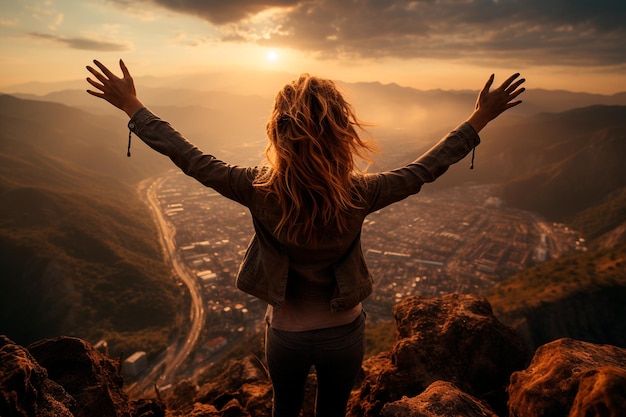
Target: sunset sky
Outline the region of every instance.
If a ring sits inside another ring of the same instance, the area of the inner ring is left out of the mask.
[[[324,0],[318,1],[272,0],[3,0],[0,4],[0,91],[13,85],[33,81],[45,82],[85,79],[85,68],[95,58],[115,67],[119,58],[123,58],[135,76],[186,74],[232,68],[282,71],[295,74],[306,72],[343,81],[378,81],[423,89],[455,89],[478,88],[492,72],[503,76],[519,70],[528,80],[527,87],[595,92],[609,94],[626,90],[626,0]]]

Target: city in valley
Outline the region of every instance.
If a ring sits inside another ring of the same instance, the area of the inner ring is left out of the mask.
[[[575,233],[562,224],[548,223],[532,213],[505,207],[489,186],[473,186],[433,192],[424,191],[368,216],[363,227],[362,242],[366,260],[374,279],[374,293],[363,303],[370,321],[390,320],[392,306],[403,298],[412,295],[433,296],[453,292],[480,294],[504,278],[535,263],[579,250],[584,250],[584,241]],[[238,290],[235,286],[236,273],[253,231],[250,215],[246,208],[221,196],[177,171],[171,171],[153,182],[146,191],[154,211],[161,224],[164,245],[176,267],[174,274],[192,290],[192,320],[196,328],[187,339],[188,351],[181,359],[204,365],[216,359],[230,345],[242,340],[243,336],[263,330],[266,304]]]

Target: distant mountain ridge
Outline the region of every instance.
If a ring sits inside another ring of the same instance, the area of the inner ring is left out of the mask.
[[[270,105],[277,91],[285,84],[297,78],[299,74],[273,71],[261,71],[247,72],[233,70],[226,72],[206,72],[173,77],[158,77],[148,76],[136,77],[135,83],[140,89],[139,94],[153,105],[163,105],[167,103],[160,100],[158,91],[164,92],[160,97],[168,101],[194,97],[198,100],[189,103],[189,105],[205,105],[211,101],[206,101],[206,93],[217,92],[242,96],[254,96],[271,100],[266,104]],[[605,94],[536,88],[531,84],[533,79],[529,79],[527,90],[524,95],[525,106],[522,111],[528,114],[534,114],[547,111],[556,112],[598,104],[607,105],[626,105],[626,91],[609,94]],[[473,102],[481,85],[476,85],[476,90],[458,90],[422,89],[400,85],[396,83],[366,82],[348,82],[338,79],[334,80],[347,91],[349,97],[362,102],[369,101],[373,94],[375,98],[386,100],[387,97],[399,98],[403,96],[414,103],[438,96],[466,96]],[[34,82],[4,87],[2,91],[17,97],[34,100],[58,102],[83,108],[94,100],[85,94],[84,90],[87,86],[83,78],[58,82]],[[361,100],[360,96],[369,98]]]
[[[606,199],[626,186],[626,172],[623,168],[623,159],[626,154],[626,106],[605,106],[597,105],[558,113],[545,113],[515,121],[495,124],[481,132],[482,143],[476,149],[475,170],[468,171],[468,166],[462,162],[452,167],[448,173],[437,181],[432,187],[445,187],[467,183],[500,184],[504,201],[512,206],[539,213],[550,220],[571,221],[576,214],[591,207],[605,203]]]
[[[349,83],[338,80],[339,85],[355,108],[360,119],[375,124],[370,129],[376,139],[384,141],[391,140],[395,141],[408,139],[413,143],[421,143],[426,146],[437,136],[453,128],[455,124],[467,117],[473,107],[479,86],[474,90],[421,90],[392,83],[368,82]],[[168,120],[176,121],[181,110],[188,108],[197,108],[206,114],[226,110],[230,117],[216,119],[222,121],[237,118],[245,123],[231,123],[227,128],[241,131],[239,140],[265,140],[264,125],[270,113],[275,95],[280,87],[298,76],[282,73],[257,73],[248,75],[259,79],[259,83],[250,88],[245,88],[243,83],[234,81],[232,75],[217,74],[199,74],[188,79],[160,80],[148,77],[137,80],[141,98],[148,107],[159,110],[159,114]],[[507,114],[506,119],[525,117],[547,112],[558,112],[595,105],[626,105],[626,91],[610,95],[529,88],[523,95],[524,105]],[[27,85],[12,87],[12,94],[23,99],[57,102],[84,109],[97,114],[114,114],[119,112],[107,104],[95,100],[82,89],[84,82],[78,80],[73,83],[67,82],[49,86],[47,94],[35,95],[34,91],[47,91],[40,88],[32,88]],[[193,129],[193,123],[186,126],[184,133],[205,136],[202,132],[212,128],[199,123],[200,129]],[[248,78],[246,85],[254,82]]]
[[[126,143],[128,132],[125,119],[121,114],[114,116],[96,116],[65,104],[20,99],[9,95],[0,95],[0,114],[2,126],[2,140],[0,148],[5,155],[20,156],[27,159],[37,154],[55,158],[65,164],[70,163],[76,167],[114,176],[119,176],[120,180],[134,182],[165,169],[166,165],[156,166],[152,152],[143,152],[142,148],[133,149],[140,157],[129,160],[126,156]]]

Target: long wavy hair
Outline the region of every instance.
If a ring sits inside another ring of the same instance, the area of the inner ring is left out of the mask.
[[[343,97],[333,81],[303,74],[298,79],[284,86],[277,94],[273,111],[266,127],[269,142],[265,152],[268,164],[255,180],[255,186],[275,195],[282,209],[282,216],[275,229],[275,235],[285,231],[288,241],[314,244],[318,242],[329,226],[334,226],[339,233],[347,230],[350,209],[358,208],[359,196],[355,194],[353,186],[360,172],[354,157],[371,163],[370,153],[375,150],[373,145],[361,139],[356,130],[364,130],[364,123],[358,120],[352,107]]]

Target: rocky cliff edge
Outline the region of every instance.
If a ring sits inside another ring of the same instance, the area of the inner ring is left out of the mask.
[[[432,417],[439,416],[526,417],[623,416],[626,409],[626,349],[570,339],[559,339],[541,346],[534,353],[528,352],[520,335],[496,319],[487,300],[473,295],[450,294],[439,298],[409,297],[394,307],[398,337],[391,351],[369,358],[364,362],[362,375],[350,399],[347,417]],[[69,337],[42,340],[25,348],[0,335],[0,416],[69,417],[73,416],[158,417],[270,417],[272,390],[262,360],[251,355],[231,362],[226,370],[214,380],[201,386],[189,380],[181,381],[165,395],[149,399],[130,399],[124,390],[118,361],[107,357],[82,340]],[[313,416],[315,377],[311,374],[302,417]]]

